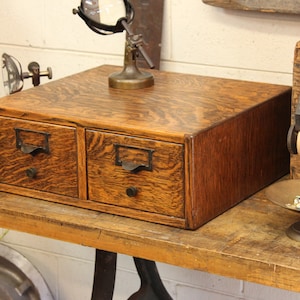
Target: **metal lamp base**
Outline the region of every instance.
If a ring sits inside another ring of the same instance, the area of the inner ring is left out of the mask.
[[[287,229],[286,233],[288,237],[296,241],[300,242],[300,222],[297,222],[293,224]]]
[[[152,74],[144,71],[140,71],[137,66],[137,51],[142,51],[144,57],[146,58],[148,56],[144,52],[143,47],[140,45],[141,41],[141,36],[129,35],[126,42],[125,46],[124,61],[124,66],[122,72],[112,73],[109,77],[109,87],[120,89],[125,89],[129,90],[146,88],[154,85],[154,78]],[[154,67],[151,61],[148,57],[147,62],[149,59],[151,67]],[[126,27],[128,25],[122,24]]]
[[[152,74],[151,73],[139,71],[138,69],[125,68],[122,72],[118,73],[112,73],[109,77],[109,86],[113,88],[120,89],[140,89],[148,87],[154,85],[154,78]]]

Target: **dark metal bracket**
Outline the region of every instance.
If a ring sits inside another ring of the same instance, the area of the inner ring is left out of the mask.
[[[133,257],[137,271],[141,281],[141,285],[139,290],[128,298],[128,300],[173,300],[165,288],[162,282],[157,269],[156,264],[154,261],[147,260]],[[115,282],[116,268],[117,254],[114,253],[96,249],[95,269],[92,296],[91,300],[113,300],[113,295]]]

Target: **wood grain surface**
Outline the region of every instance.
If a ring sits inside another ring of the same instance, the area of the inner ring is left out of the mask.
[[[280,13],[299,14],[300,12],[300,0],[283,0],[285,1],[279,0],[240,0],[203,0],[204,3],[211,5],[225,8],[252,11],[256,11],[276,13]]]
[[[78,176],[77,163],[76,131],[75,128],[35,122],[31,122],[17,119],[0,117],[0,183],[4,183],[10,185],[15,189],[19,186],[41,191],[49,192],[74,197],[78,197],[78,185],[77,180]],[[42,132],[49,134],[49,153],[39,153],[35,155],[24,153],[16,147],[16,128],[20,130],[20,137],[24,145],[30,145],[44,147],[44,139]],[[34,178],[29,178],[26,174],[27,169],[35,169],[37,173]]]
[[[139,139],[131,137],[94,131],[87,131],[87,154],[89,199],[124,207],[134,208],[138,210],[152,212],[180,218],[185,218],[184,207],[185,203],[184,194],[184,166],[183,153],[184,147],[180,144],[168,143],[146,139]],[[116,164],[116,155],[124,163],[132,163],[145,165],[147,166],[149,162],[149,153],[147,150],[151,151],[150,162],[152,166],[151,170],[142,170],[136,173],[133,173]],[[126,191],[130,187],[135,188],[138,193],[133,197],[127,196]],[[115,145],[121,146],[116,150]]]
[[[192,208],[186,210],[194,215],[187,219],[196,223],[189,226],[194,228],[196,224],[202,223],[225,211],[224,207],[229,208],[275,180],[289,173],[290,157],[286,144],[286,137],[290,122],[290,94],[273,98],[271,102],[254,108],[243,113],[223,124],[194,137],[192,153],[198,153],[191,159],[193,167],[191,175],[191,199],[186,205],[193,204]]]
[[[2,98],[0,102],[0,114],[17,118],[72,126],[79,125],[83,127],[99,128],[134,136],[152,138],[166,141],[183,143],[186,135],[192,135],[216,125],[246,110],[275,96],[289,92],[290,88],[286,86],[227,79],[156,71],[152,71],[155,77],[155,86],[139,90],[127,91],[108,88],[108,75],[113,72],[121,71],[121,67],[103,66],[80,73]]]
[[[128,255],[157,261],[197,270],[253,282],[279,288],[300,292],[299,280],[300,276],[299,243],[292,240],[286,236],[285,231],[292,223],[300,220],[299,213],[285,209],[266,200],[264,190],[241,203],[225,213],[195,231],[191,231],[165,226],[68,206],[0,192],[0,227],[8,228],[70,242]]]

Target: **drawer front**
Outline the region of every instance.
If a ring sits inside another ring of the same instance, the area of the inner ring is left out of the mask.
[[[183,145],[130,137],[119,135],[88,130],[86,134],[87,150],[88,180],[88,191],[89,199],[91,200],[139,210],[177,217],[184,217],[184,187],[183,176],[184,172],[183,155]]]
[[[74,197],[78,197],[77,171],[77,162],[76,129],[69,127],[59,126],[15,119],[10,118],[0,117],[0,182],[6,184],[18,186],[36,190],[49,192]]]

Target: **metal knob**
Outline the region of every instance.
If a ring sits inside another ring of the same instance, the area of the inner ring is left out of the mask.
[[[30,168],[26,170],[26,174],[29,178],[33,178],[32,179],[36,177],[37,173],[37,169],[35,168]]]
[[[128,187],[126,190],[126,193],[128,197],[134,197],[136,196],[138,191],[136,187],[130,186],[132,187]]]

